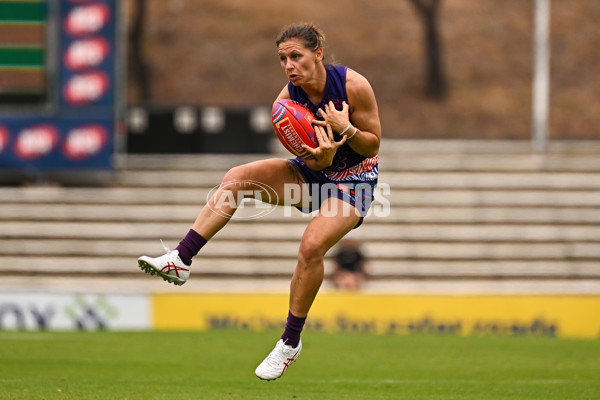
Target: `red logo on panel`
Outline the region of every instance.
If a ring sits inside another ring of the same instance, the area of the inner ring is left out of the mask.
[[[106,4],[102,3],[100,4],[84,5],[73,8],[66,18],[65,23],[65,28],[68,33],[72,35],[79,35],[92,33],[100,30],[107,24],[109,17],[109,8]]]
[[[30,160],[40,158],[50,153],[55,147],[59,138],[58,132],[54,126],[45,124],[41,124],[21,130],[15,142],[15,151],[18,157]]]
[[[94,39],[78,40],[70,44],[65,54],[65,63],[69,69],[78,69],[96,66],[102,63],[107,57],[109,50],[109,44],[104,38],[92,38]]]
[[[106,92],[108,88],[108,78],[106,74],[102,72],[94,72],[92,73],[74,75],[69,79],[64,88],[64,94],[67,101],[74,104],[84,104],[93,102],[101,98]]]
[[[100,125],[86,125],[72,129],[68,133],[63,147],[63,151],[68,158],[78,160],[91,157],[99,153],[104,147],[108,140],[108,134],[105,128]]]
[[[7,129],[5,127],[1,126],[0,127],[0,152],[1,154],[4,150],[4,149],[8,147],[9,138],[9,134]]]

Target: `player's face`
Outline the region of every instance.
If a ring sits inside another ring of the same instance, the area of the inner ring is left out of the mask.
[[[322,59],[322,50],[312,51],[304,46],[303,40],[295,39],[290,39],[279,44],[278,53],[281,65],[287,75],[289,80],[296,86],[300,86],[309,82],[315,73],[317,63]]]

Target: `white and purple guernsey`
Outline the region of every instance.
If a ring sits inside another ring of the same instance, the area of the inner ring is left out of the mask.
[[[338,148],[333,160],[332,165],[320,171],[316,171],[309,168],[300,157],[291,160],[303,175],[309,187],[312,200],[310,209],[298,208],[305,212],[313,211],[323,201],[323,197],[335,196],[353,205],[363,217],[366,216],[374,197],[374,189],[377,184],[378,174],[378,156],[369,158],[359,154],[352,149],[349,144],[345,143]],[[324,109],[324,105],[332,101],[338,111],[342,109],[344,100],[347,104],[346,79],[347,67],[343,66],[326,65],[327,77],[325,91],[320,103],[313,104],[301,87],[288,83],[288,88],[291,100],[297,101],[307,107],[319,120],[323,120],[318,108]],[[334,187],[336,193],[331,192],[325,195],[316,190],[314,185]],[[334,141],[340,141],[343,137],[338,133],[334,131]],[[362,224],[362,219],[355,228]]]
[[[378,156],[368,158],[359,154],[352,149],[349,144],[344,143],[337,151],[334,157],[332,165],[319,172],[328,178],[335,181],[346,182],[350,181],[376,184],[378,175]],[[321,102],[317,104],[313,104],[301,87],[295,86],[289,81],[288,88],[291,100],[297,101],[311,110],[317,119],[323,120],[319,112],[319,108],[324,109],[324,105],[332,101],[337,110],[341,110],[343,101],[348,102],[346,87],[346,77],[347,67],[343,66],[326,65],[327,79],[324,94]],[[339,141],[343,137],[338,133],[334,131],[334,140]]]

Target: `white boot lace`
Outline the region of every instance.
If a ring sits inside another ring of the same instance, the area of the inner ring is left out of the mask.
[[[280,366],[284,362],[286,358],[284,343],[280,341],[276,344],[276,348],[270,353],[265,361],[269,366],[276,368]]]
[[[162,239],[160,239],[160,241],[164,250],[168,253],[171,253],[172,251],[167,245],[166,246]]]

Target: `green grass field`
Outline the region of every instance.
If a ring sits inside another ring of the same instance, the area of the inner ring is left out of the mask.
[[[73,332],[0,332],[0,399],[144,399],[313,399],[317,400],[340,399],[448,399],[576,399],[600,399],[600,340],[567,340],[536,338],[426,336],[379,336],[364,334],[337,335],[308,332],[303,335],[304,349],[300,358],[281,379],[271,382],[260,381],[253,374],[254,368],[272,348],[279,332],[214,331],[210,332],[105,332],[95,333]]]

